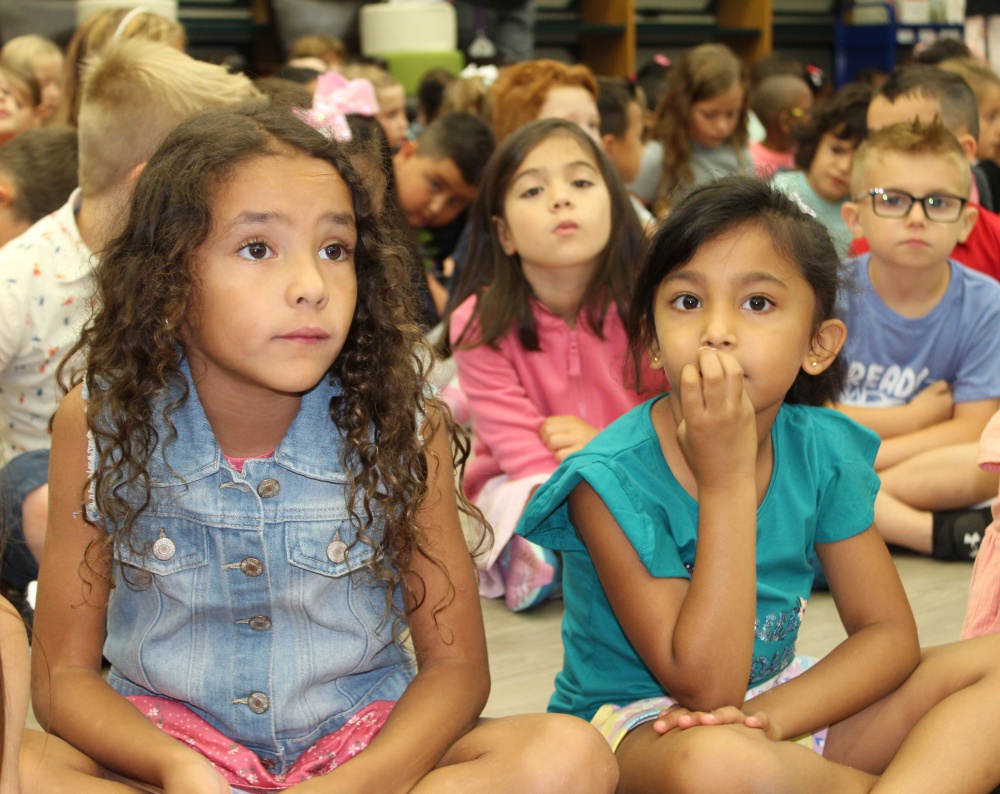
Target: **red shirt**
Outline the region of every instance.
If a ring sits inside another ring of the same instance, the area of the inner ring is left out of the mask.
[[[969,267],[992,277],[1000,282],[1000,216],[979,205],[969,203],[978,209],[979,214],[976,222],[966,242],[957,245],[950,256]],[[869,251],[867,241],[863,239],[856,239],[851,243],[850,256],[856,256]]]

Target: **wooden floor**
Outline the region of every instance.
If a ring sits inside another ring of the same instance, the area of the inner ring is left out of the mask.
[[[533,612],[515,614],[506,609],[502,600],[482,600],[489,647],[492,690],[484,715],[493,717],[544,710],[552,691],[554,677],[561,666],[562,648],[560,634],[562,603],[558,601],[548,602]],[[926,647],[958,640],[965,613],[972,565],[965,563],[946,563],[899,552],[894,558],[916,618],[921,644]],[[830,594],[816,592],[810,600],[797,645],[798,653],[822,657],[845,637]]]

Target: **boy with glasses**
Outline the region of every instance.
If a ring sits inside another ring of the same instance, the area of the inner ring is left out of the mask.
[[[971,176],[967,158],[957,138],[938,120],[926,125],[918,121],[896,124],[872,132],[858,150],[851,175],[851,200],[843,205],[843,218],[856,237],[866,237],[871,251],[844,264],[851,287],[842,293],[842,315],[850,333],[845,348],[849,378],[838,408],[880,434],[883,440],[876,462],[884,487],[876,503],[875,522],[888,542],[946,559],[973,559],[990,517],[987,509],[975,527],[941,511],[967,507],[987,497],[978,495],[982,474],[962,453],[965,443],[975,443],[1000,403],[1000,284],[950,259],[948,254],[971,233],[978,210],[969,204]]]

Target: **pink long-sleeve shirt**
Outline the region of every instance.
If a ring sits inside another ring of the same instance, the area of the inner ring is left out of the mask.
[[[465,474],[465,493],[474,500],[488,480],[503,473],[512,479],[553,472],[559,463],[538,435],[544,419],[553,415],[575,415],[600,430],[651,395],[649,391],[640,394],[625,384],[623,364],[628,340],[621,318],[612,306],[605,316],[603,340],[595,334],[583,316],[573,329],[536,300],[532,307],[541,349],[529,352],[523,348],[515,330],[507,334],[496,349],[483,344],[470,349],[454,349],[460,385],[467,397],[472,418],[473,455]],[[451,341],[454,346],[473,313],[477,297],[471,296],[454,311],[451,321]],[[661,373],[649,372],[643,383],[662,389],[666,385]]]

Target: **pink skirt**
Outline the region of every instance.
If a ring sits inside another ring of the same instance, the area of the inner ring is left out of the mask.
[[[152,696],[129,696],[128,700],[163,731],[188,745],[208,759],[228,783],[240,790],[255,794],[286,789],[305,780],[325,775],[365,749],[383,726],[394,705],[394,701],[375,701],[356,713],[337,731],[321,738],[300,755],[284,774],[277,775],[268,771],[259,757],[247,748],[224,735],[182,703],[165,698]]]
[[[978,549],[972,575],[968,608],[961,634],[962,639],[1000,632],[1000,527],[995,519],[985,531],[985,536]]]

